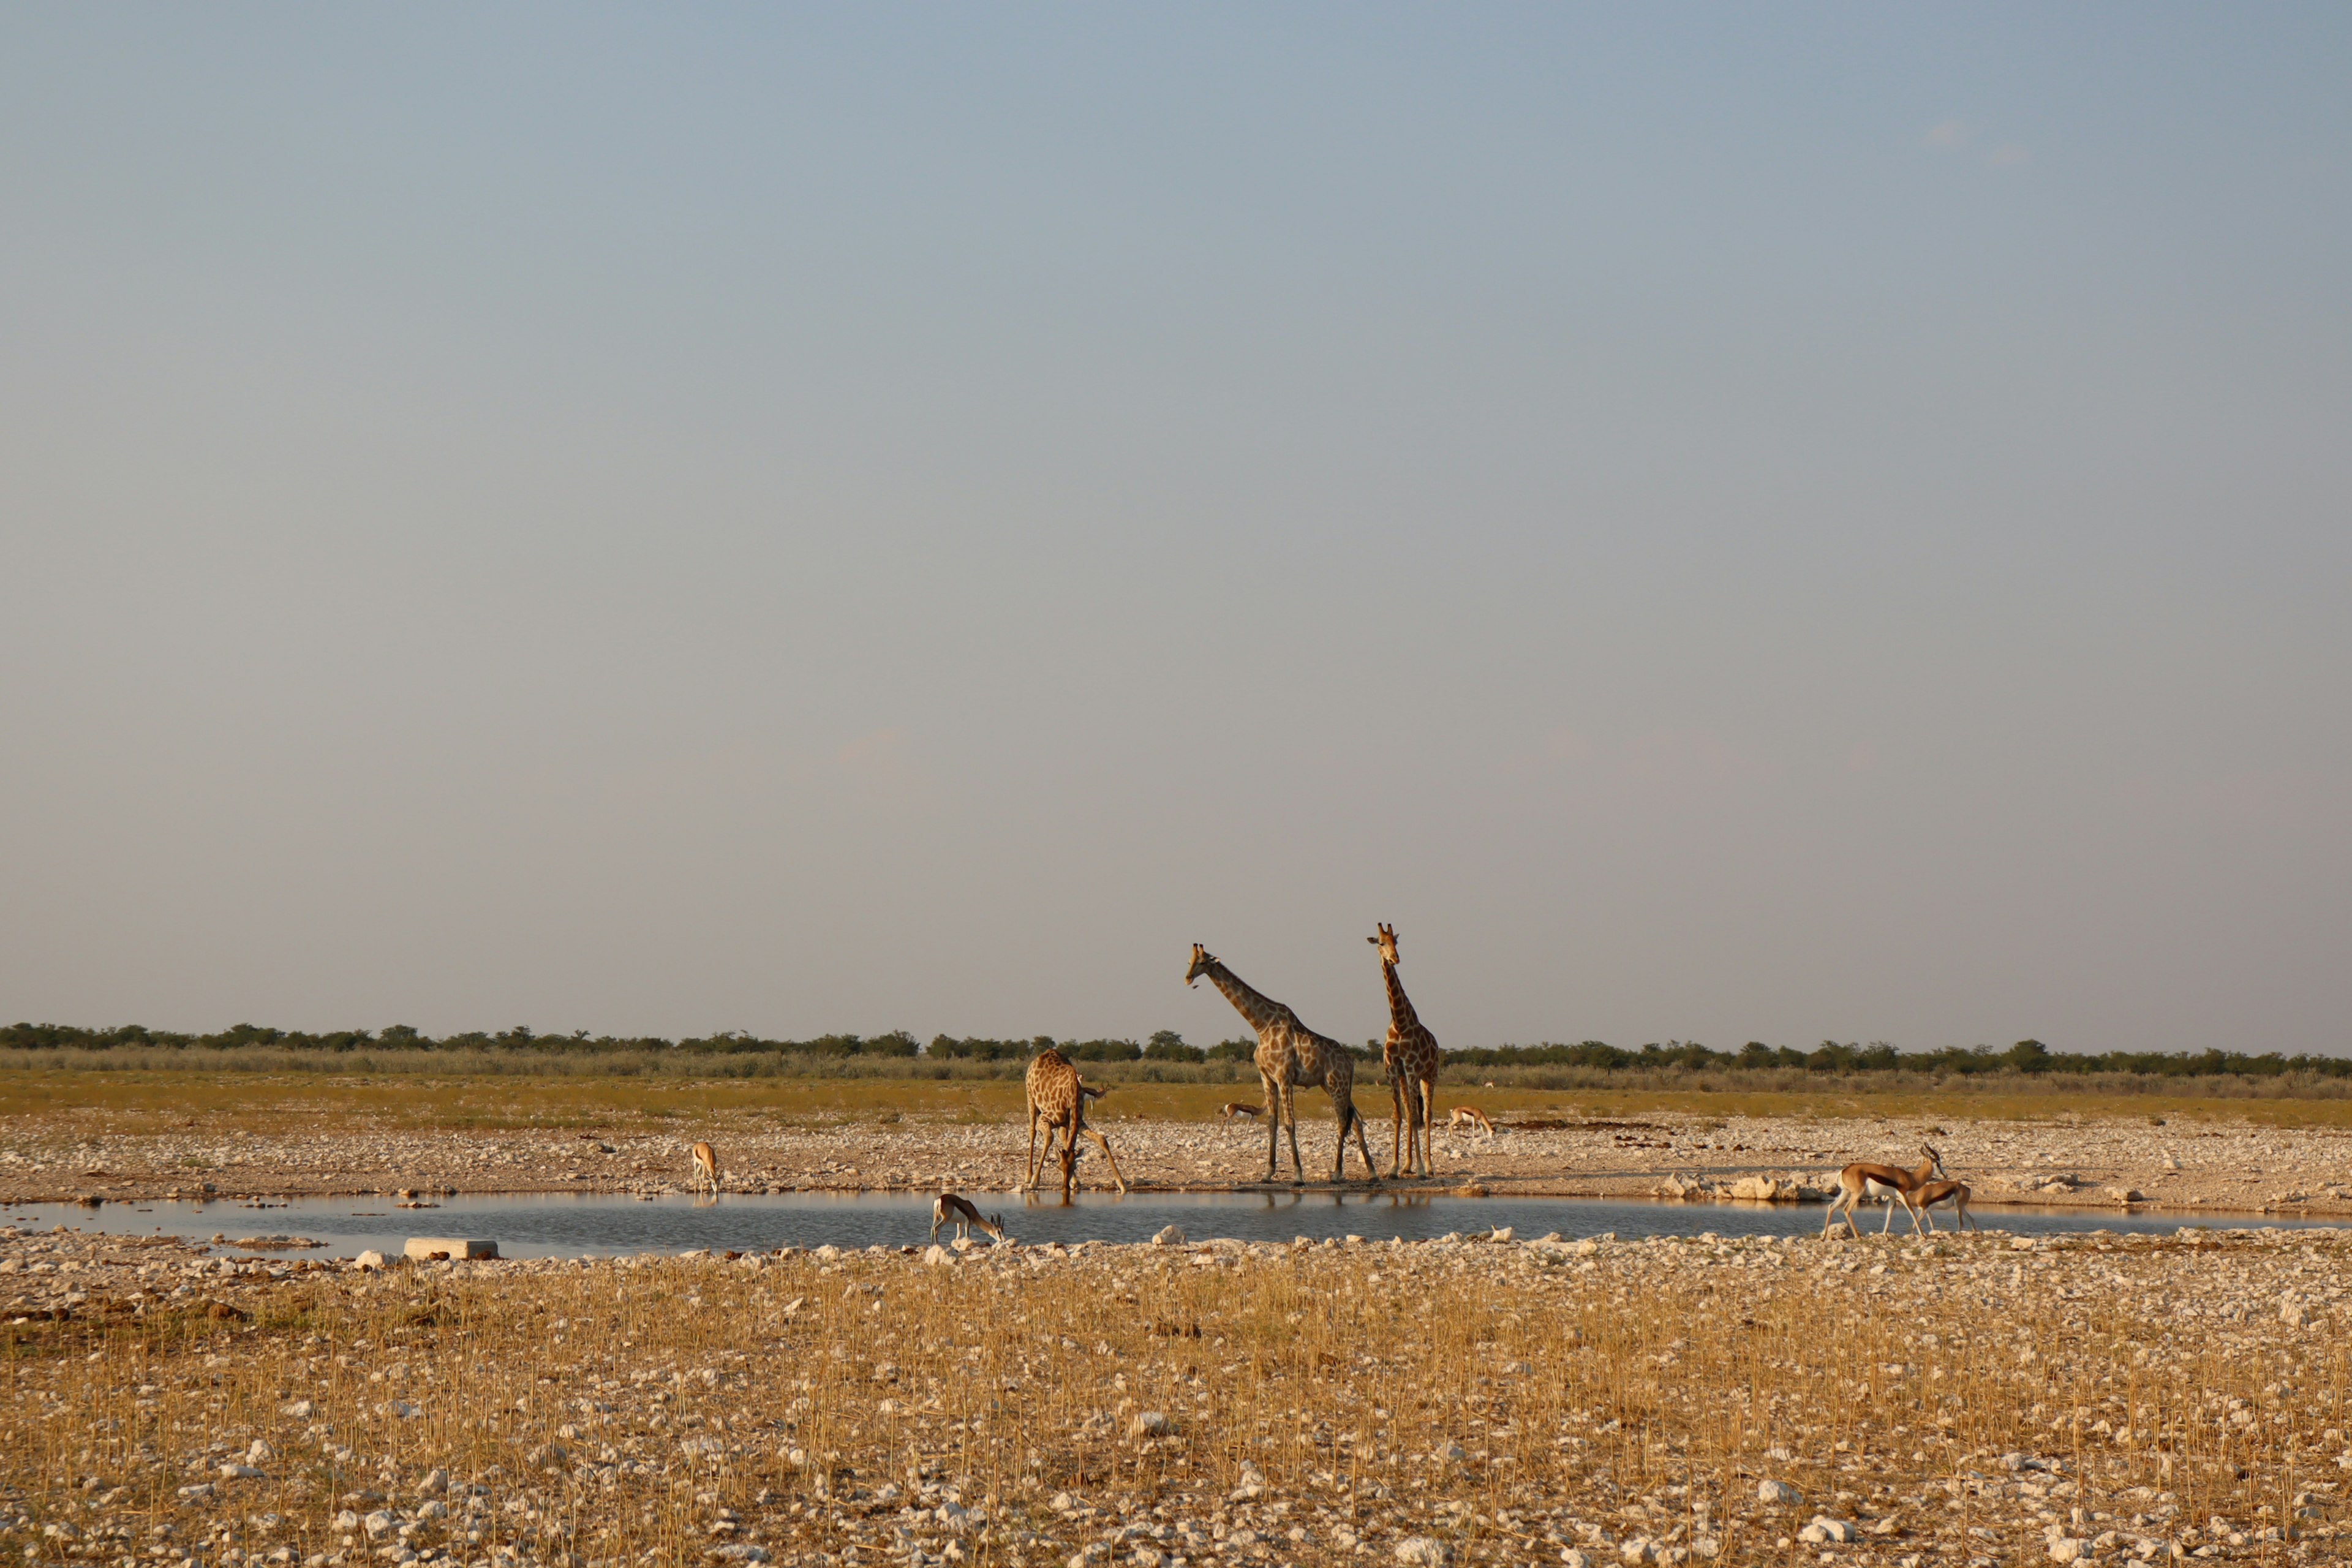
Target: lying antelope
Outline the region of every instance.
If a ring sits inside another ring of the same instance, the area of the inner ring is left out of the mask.
[[[1940,1153],[1931,1146],[1922,1144],[1927,1162],[1915,1171],[1868,1163],[1849,1163],[1839,1173],[1839,1192],[1832,1200],[1824,1224],[1823,1236],[1829,1234],[1842,1210],[1851,1233],[1860,1238],[1852,1216],[1853,1208],[1865,1197],[1885,1196],[1900,1203],[1913,1221],[1916,1234],[1921,1234],[1921,1215],[1913,1195],[1932,1179],[1950,1180],[1942,1164]],[[1893,1209],[1890,1205],[1882,1235],[1891,1229]]]
[[[959,1240],[966,1239],[970,1228],[976,1228],[989,1235],[992,1240],[1001,1243],[1008,1240],[1003,1226],[1001,1216],[983,1216],[971,1202],[955,1193],[942,1193],[934,1201],[931,1224],[931,1241],[936,1244],[940,1229],[952,1222]]]
[[[698,1194],[707,1186],[713,1196],[718,1195],[719,1189],[719,1168],[712,1147],[708,1142],[698,1142],[692,1147],[691,1152],[694,1168],[694,1191]]]
[[[1246,1103],[1228,1101],[1221,1107],[1219,1114],[1228,1121],[1244,1115],[1254,1118],[1262,1114],[1263,1108]]]
[[[1948,1179],[1929,1183],[1919,1189],[1914,1197],[1918,1208],[1924,1213],[1938,1204],[1948,1201],[1954,1205],[1957,1228],[1982,1228],[1976,1225],[1969,1212],[1971,1190],[1965,1182]],[[1932,1231],[1932,1215],[1929,1215],[1929,1226]]]
[[[1448,1124],[1450,1131],[1479,1131],[1490,1141],[1496,1131],[1489,1120],[1481,1110],[1467,1105],[1457,1105],[1452,1111]]]

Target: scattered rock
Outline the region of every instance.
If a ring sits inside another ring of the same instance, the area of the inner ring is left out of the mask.
[[[1802,1500],[1801,1494],[1792,1486],[1780,1480],[1765,1479],[1759,1484],[1757,1496],[1760,1502],[1779,1506],[1799,1506]]]
[[[1181,1246],[1187,1244],[1187,1234],[1178,1226],[1171,1224],[1165,1226],[1152,1237],[1152,1244],[1160,1247]]]
[[[1430,1536],[1413,1536],[1399,1541],[1394,1550],[1394,1561],[1410,1568],[1446,1568],[1453,1561],[1453,1550],[1445,1543]]]

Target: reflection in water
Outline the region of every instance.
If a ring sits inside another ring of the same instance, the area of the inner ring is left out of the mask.
[[[927,1245],[933,1194],[730,1195],[511,1194],[448,1197],[431,1216],[391,1215],[362,1198],[297,1198],[287,1204],[157,1202],[90,1210],[69,1205],[12,1205],[5,1218],[20,1226],[239,1238],[285,1233],[327,1241],[330,1247],[289,1256],[352,1255],[370,1247],[397,1252],[410,1234],[492,1238],[509,1258],[692,1249],[769,1250],[782,1246]],[[1250,1191],[1237,1194],[1084,1194],[1066,1206],[1057,1193],[1025,1194],[1020,1207],[1006,1207],[1007,1230],[1022,1243],[1146,1240],[1171,1223],[1195,1241],[1215,1237],[1287,1242],[1296,1237],[1419,1239],[1510,1226],[1523,1238],[1556,1232],[1570,1237],[1607,1232],[1629,1239],[1649,1235],[1808,1235],[1821,1230],[1822,1206],[1523,1197],[1462,1198],[1437,1191]],[[2180,1215],[1980,1207],[1973,1211],[1990,1229],[2024,1233],[2092,1230],[2170,1232],[2191,1221]],[[2200,1215],[2192,1223],[2294,1226],[2314,1224],[2257,1215]]]

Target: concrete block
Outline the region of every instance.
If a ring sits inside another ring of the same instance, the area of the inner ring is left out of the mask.
[[[413,1260],[429,1260],[437,1253],[450,1259],[493,1259],[499,1257],[496,1242],[491,1240],[414,1237],[407,1239],[404,1251],[406,1258]]]

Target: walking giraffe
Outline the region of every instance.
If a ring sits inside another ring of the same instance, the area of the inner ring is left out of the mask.
[[[1269,1130],[1267,1182],[1276,1178],[1280,1134],[1286,1126],[1296,1181],[1305,1182],[1297,1133],[1294,1089],[1299,1087],[1323,1087],[1331,1100],[1338,1125],[1332,1180],[1344,1181],[1347,1138],[1352,1130],[1370,1181],[1378,1184],[1380,1177],[1365,1139],[1362,1117],[1351,1100],[1355,1056],[1340,1043],[1309,1030],[1288,1005],[1269,999],[1243,982],[1196,942],[1185,980],[1189,986],[1205,974],[1257,1033],[1258,1044],[1254,1059],[1264,1086]]]
[[[1063,1197],[1067,1201],[1074,1186],[1076,1141],[1081,1134],[1092,1140],[1106,1153],[1121,1194],[1129,1190],[1108,1142],[1102,1133],[1085,1125],[1086,1101],[1107,1092],[1106,1089],[1086,1085],[1069,1060],[1050,1047],[1033,1059],[1026,1071],[1025,1085],[1029,1115],[1030,1147],[1024,1191],[1035,1189],[1042,1172],[1043,1157],[1038,1147],[1037,1133],[1041,1123],[1045,1129],[1045,1152],[1053,1152],[1055,1131],[1061,1130],[1066,1135],[1061,1155]]]
[[[1398,942],[1393,926],[1380,923],[1377,935],[1366,940],[1378,948],[1391,1019],[1383,1047],[1383,1058],[1396,1117],[1392,1145],[1391,1179],[1401,1174],[1397,1145],[1402,1142],[1403,1170],[1425,1177],[1432,1175],[1429,1142],[1434,1121],[1434,1087],[1440,1061],[1438,1044],[1427,1027],[1421,1023],[1402,985],[1398,972]],[[1412,1170],[1417,1157],[1418,1171]]]

